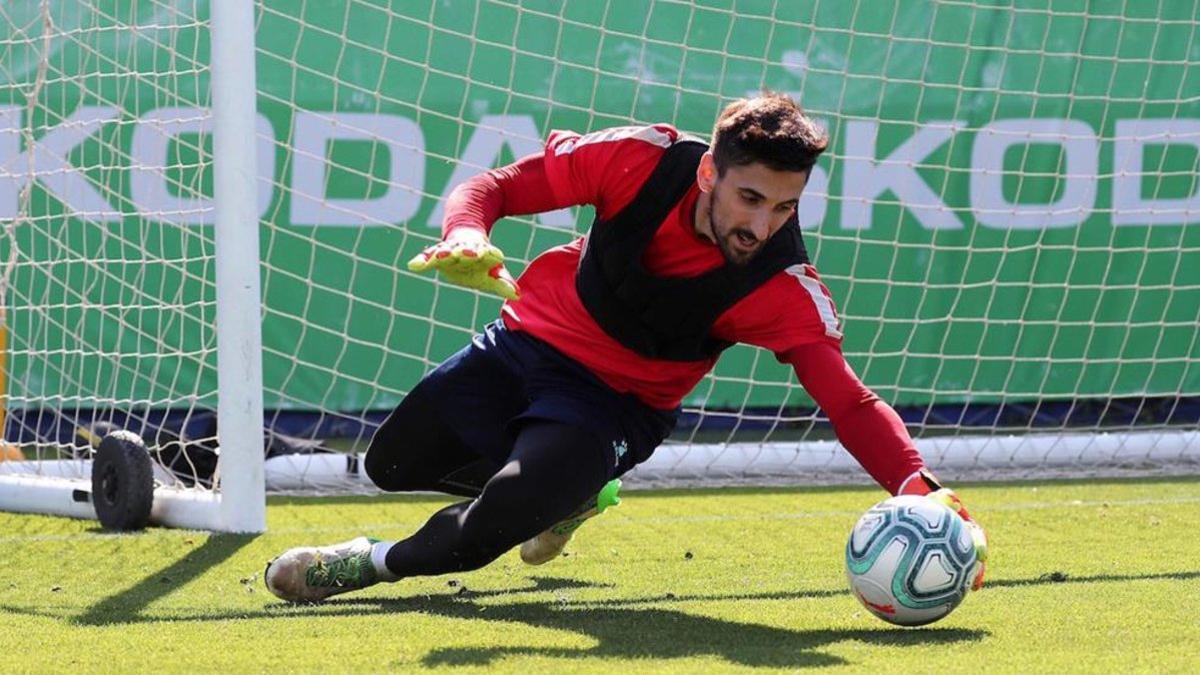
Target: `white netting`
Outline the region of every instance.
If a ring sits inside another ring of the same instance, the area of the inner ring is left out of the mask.
[[[204,144],[210,127],[206,22],[196,2],[128,3],[18,2],[0,7],[0,222],[4,223],[3,282],[7,347],[4,377],[7,440],[21,448],[29,459],[67,459],[82,455],[90,445],[85,432],[99,421],[136,429],[167,414],[183,419],[215,403],[213,245],[211,229],[191,226],[211,216],[211,198],[206,197]]]
[[[800,209],[809,249],[841,310],[847,358],[870,386],[899,409],[929,456],[956,473],[982,477],[1001,470],[1090,472],[1100,465],[1150,470],[1195,470],[1199,450],[1190,430],[1200,418],[1200,268],[1186,262],[1200,251],[1200,53],[1196,2],[1136,3],[843,2],[748,0],[545,0],[268,2],[257,4],[258,135],[259,211],[262,222],[264,381],[268,428],[308,443],[273,438],[267,478],[290,474],[301,487],[352,488],[355,465],[340,454],[309,456],[313,439],[338,452],[360,452],[381,418],[432,368],[498,314],[498,301],[407,272],[402,263],[437,237],[442,197],[472,174],[538,150],[547,131],[664,122],[703,136],[725,102],[766,87],[791,93],[829,128],[834,143],[815,171]],[[7,317],[7,439],[38,459],[63,456],[77,425],[105,419],[157,436],[160,425],[211,446],[215,401],[208,2],[17,2],[0,7],[0,202]],[[772,354],[738,346],[685,402],[684,424],[642,475],[746,478],[853,473],[818,410]],[[588,208],[500,222],[494,236],[517,272],[537,254],[586,230]]]

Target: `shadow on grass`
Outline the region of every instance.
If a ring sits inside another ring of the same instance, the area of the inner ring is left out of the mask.
[[[610,587],[566,578],[530,577],[531,586],[500,590],[473,591],[463,586],[453,594],[390,598],[335,598],[320,605],[269,604],[260,610],[159,616],[142,612],[151,603],[227,559],[252,540],[252,536],[216,535],[175,563],[143,579],[138,584],[101,601],[70,622],[80,625],[109,625],[123,623],[217,621],[233,618],[243,619],[388,615],[415,613],[457,619],[508,622],[575,633],[593,639],[594,646],[577,648],[530,645],[487,645],[434,648],[422,660],[428,667],[486,665],[512,655],[578,658],[676,659],[712,656],[745,666],[784,668],[844,665],[846,660],[823,650],[830,645],[850,641],[882,646],[955,643],[981,640],[989,635],[985,630],[929,627],[917,630],[890,628],[831,630],[794,630],[751,623],[743,623],[690,613],[670,606],[678,603],[768,601],[834,597],[846,594],[843,589],[727,594],[671,594],[635,598],[526,600],[519,602],[485,602],[490,598],[515,598],[525,594]],[[1132,575],[1072,576],[1058,572],[1025,579],[1001,579],[990,582],[986,589],[1064,584],[1121,583],[1152,580],[1189,580],[1200,578],[1200,570]],[[0,610],[43,616],[52,614],[37,609],[0,606]]]
[[[160,616],[142,614],[146,607],[228,559],[254,539],[256,535],[211,535],[207,541],[174,563],[146,577],[132,587],[105,598],[71,621],[80,625],[103,625],[165,621],[210,621],[234,618],[271,618],[312,614],[325,616],[379,614],[412,611],[432,611],[431,605],[450,607],[476,607],[478,612],[491,611],[490,617],[501,618],[500,609],[506,607],[584,608],[594,610],[625,610],[643,606],[695,602],[730,602],[792,600],[834,597],[849,594],[846,589],[819,589],[768,592],[679,594],[669,593],[631,598],[559,599],[536,603],[521,603],[512,605],[478,604],[473,601],[567,590],[612,588],[612,584],[597,584],[573,579],[541,576],[529,577],[530,586],[493,590],[477,591],[464,586],[451,595],[425,595],[406,598],[375,598],[337,597],[318,605],[274,603],[256,612],[200,613],[177,616]],[[1062,572],[1051,572],[1034,577],[988,580],[984,590],[1045,585],[1107,583],[1164,580],[1186,581],[1200,578],[1200,570],[1127,575],[1109,574],[1077,576]],[[54,614],[0,604],[3,611],[50,616]]]
[[[335,598],[321,605],[267,605],[262,611],[157,617],[142,613],[147,606],[235,553],[254,537],[212,536],[209,541],[175,563],[148,576],[134,586],[97,603],[71,622],[77,625],[95,625],[187,621],[218,621],[230,618],[334,617],[344,616],[420,614],[472,621],[507,622],[574,633],[594,640],[594,647],[561,648],[532,645],[486,645],[433,649],[422,658],[427,667],[486,665],[510,655],[529,655],[556,658],[628,658],[679,659],[710,655],[740,665],[780,668],[845,664],[844,659],[820,651],[822,647],[848,640],[880,645],[943,644],[983,639],[986,631],[959,629],[929,629],[914,631],[895,629],[798,631],[752,623],[741,623],[691,613],[668,607],[643,606],[650,604],[697,601],[720,602],[799,599],[840,595],[844,592],[819,590],[767,593],[672,595],[624,600],[613,598],[596,601],[537,600],[509,603],[485,602],[490,599],[610,587],[567,578],[531,577],[532,586],[511,589],[474,591],[462,586],[454,594],[398,598]]]
[[[448,617],[513,622],[540,628],[568,631],[591,638],[597,644],[585,648],[486,645],[434,649],[422,659],[425,666],[486,666],[509,655],[523,655],[559,658],[680,659],[713,655],[731,663],[755,667],[787,668],[844,665],[846,660],[819,650],[829,645],[849,640],[878,645],[944,644],[982,640],[988,634],[982,630],[955,629],[793,630],[750,623],[741,623],[669,609],[571,606],[536,602],[486,607],[443,597],[420,603],[423,612]]]
[[[128,623],[150,620],[140,616],[143,610],[158,599],[167,595],[198,577],[206,571],[224,562],[259,535],[211,534],[206,541],[172,564],[147,576],[132,587],[105,598],[74,619],[74,623],[81,625],[102,625]]]
[[[593,584],[553,578],[535,578],[535,589],[475,592],[464,589],[456,594],[405,598],[335,598],[312,610],[321,616],[414,613],[474,621],[506,622],[573,633],[593,639],[595,646],[581,648],[505,645],[435,648],[421,659],[426,667],[487,666],[507,656],[542,656],[551,658],[678,659],[713,656],[734,664],[756,667],[788,668],[845,665],[846,660],[819,650],[829,645],[847,641],[893,646],[979,641],[988,635],[987,631],[957,628],[821,630],[796,630],[725,620],[667,608],[637,606],[653,602],[779,600],[842,595],[843,591],[809,591],[749,594],[677,596],[626,600],[576,601],[534,601],[505,604],[480,603],[475,600],[535,590],[591,588]],[[278,607],[280,614],[290,616],[309,614],[295,611],[298,607]]]

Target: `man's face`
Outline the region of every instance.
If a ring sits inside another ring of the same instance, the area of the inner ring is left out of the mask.
[[[713,237],[726,260],[736,265],[745,265],[762,249],[768,239],[778,231],[792,215],[808,179],[808,172],[776,171],[758,162],[743,166],[729,166],[723,176],[712,176],[708,214]],[[703,190],[704,183],[702,174],[701,185]]]

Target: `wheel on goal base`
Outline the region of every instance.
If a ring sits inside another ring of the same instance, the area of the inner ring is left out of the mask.
[[[119,430],[106,435],[101,441],[95,453],[92,468],[92,500],[98,518],[103,528],[124,531],[142,529],[148,523],[153,499],[154,483],[151,460],[144,442],[138,435],[126,430]]]

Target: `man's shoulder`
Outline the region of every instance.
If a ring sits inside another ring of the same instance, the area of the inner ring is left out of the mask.
[[[674,126],[667,124],[616,127],[597,130],[583,135],[570,131],[554,131],[549,135],[544,156],[547,174],[554,189],[567,197],[569,203],[594,204],[604,220],[613,217],[632,201],[643,183],[659,163],[667,150],[684,136]]]
[[[780,270],[746,298],[748,309],[774,321],[778,327],[790,330],[803,329],[815,329],[829,337],[841,339],[840,320],[834,303],[815,266],[810,263],[797,263]],[[780,307],[789,308],[786,321],[780,321]]]
[[[547,145],[552,149],[555,156],[567,155],[586,147],[596,150],[622,151],[627,148],[656,149],[661,152],[684,136],[673,125],[663,124],[612,127],[593,131],[583,134],[566,130],[555,130],[551,132]]]

